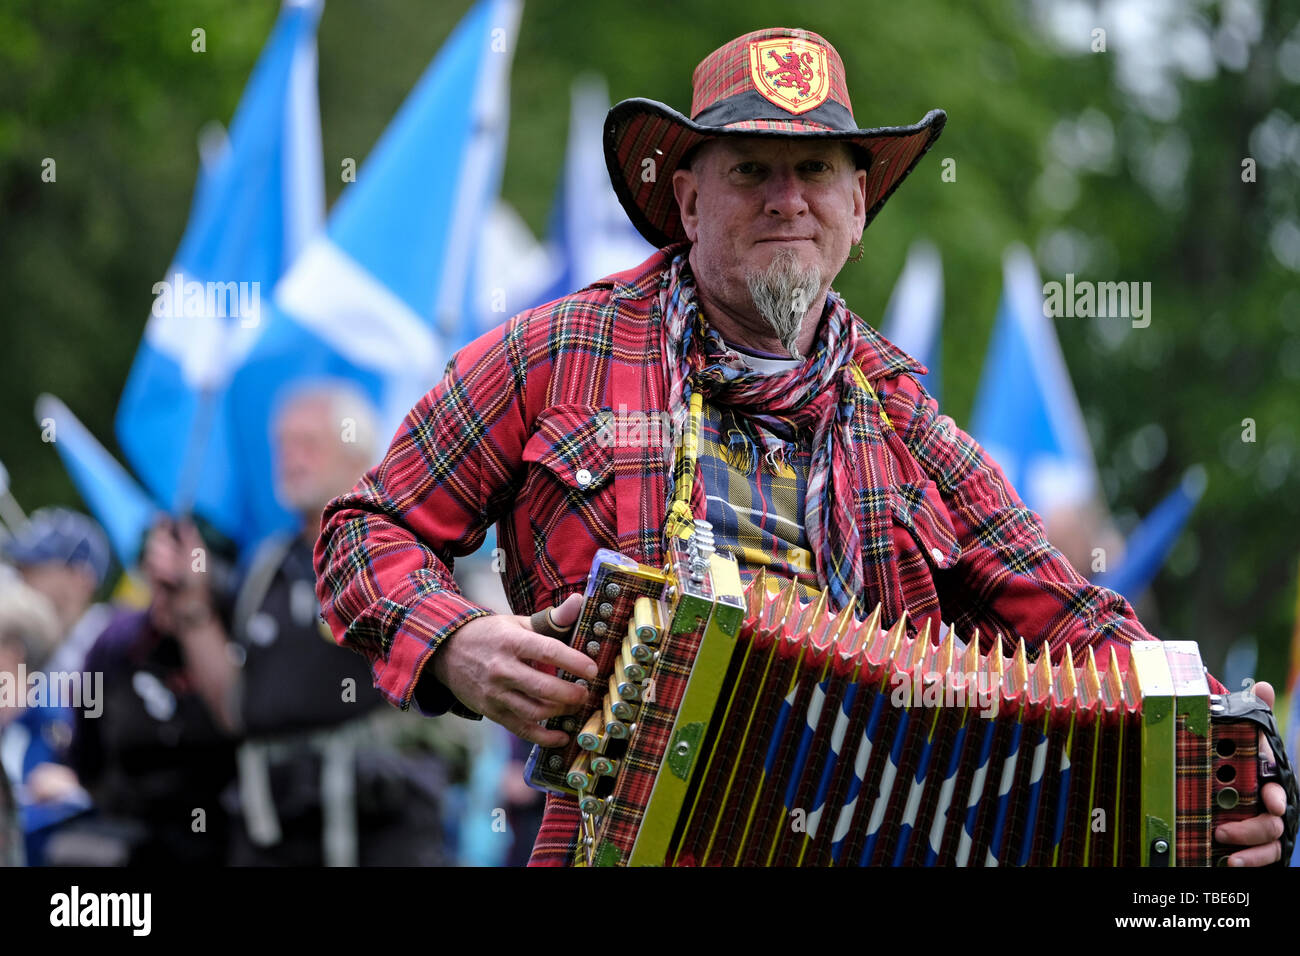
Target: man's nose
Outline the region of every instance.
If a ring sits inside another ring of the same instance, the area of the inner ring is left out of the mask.
[[[803,190],[803,185],[793,169],[774,170],[770,175],[767,182],[766,203],[765,212],[769,215],[775,215],[788,219],[792,219],[808,210],[808,206]]]

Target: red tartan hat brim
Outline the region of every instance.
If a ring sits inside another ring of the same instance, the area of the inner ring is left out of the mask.
[[[607,115],[604,131],[604,152],[614,192],[637,230],[657,248],[686,239],[672,187],[672,174],[692,148],[710,138],[725,136],[760,136],[842,140],[859,147],[871,157],[867,167],[866,224],[870,223],[890,196],[938,138],[947,120],[944,110],[931,110],[916,125],[867,129],[837,129],[790,114],[769,118],[742,118],[717,126],[701,125],[661,102],[635,97],[616,104]]]

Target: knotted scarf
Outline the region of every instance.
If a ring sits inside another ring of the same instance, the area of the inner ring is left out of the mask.
[[[770,468],[785,464],[798,436],[811,435],[811,457],[805,509],[806,531],[820,581],[829,588],[832,603],[839,609],[861,593],[863,586],[861,542],[855,519],[851,424],[856,401],[851,365],[857,334],[844,300],[834,292],[829,294],[815,344],[801,365],[787,372],[766,375],[749,369],[742,359],[704,319],[698,308],[695,281],[684,251],[674,258],[661,283],[662,359],[668,385],[668,408],[676,435],[685,435],[691,396],[698,391],[710,404],[729,412],[737,425],[726,435],[731,462],[757,468],[757,448]]]

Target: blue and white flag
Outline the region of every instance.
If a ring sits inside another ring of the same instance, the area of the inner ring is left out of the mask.
[[[498,189],[508,122],[508,84],[521,6],[518,0],[482,0],[464,17],[413,90],[331,212],[326,229],[313,240],[277,286],[263,335],[235,378],[235,420],[245,423],[241,455],[253,486],[272,486],[274,465],[267,432],[277,404],[286,391],[307,380],[324,377],[347,379],[361,388],[379,408],[383,441],[394,434],[408,411],[439,379],[448,355],[447,341],[469,320],[465,304],[471,300],[470,274],[485,218]]]
[[[232,375],[262,331],[263,299],[323,220],[324,195],[316,80],[315,32],[321,8],[321,0],[286,0],[272,33],[252,73],[230,127],[228,143],[204,158],[186,231],[165,279],[155,285],[153,310],[118,408],[115,428],[124,454],[157,500],[171,511],[195,510],[236,541],[246,544],[259,529],[249,522],[234,445],[235,423],[230,422],[227,391]]]
[[[1118,592],[1132,603],[1136,601],[1149,586],[1164,563],[1205,489],[1207,476],[1203,467],[1196,466],[1187,470],[1177,488],[1152,510],[1137,528],[1128,536],[1122,560],[1117,567],[1096,577],[1094,583]]]
[[[1004,255],[1004,288],[975,403],[969,432],[994,457],[1026,504],[1039,514],[1093,500],[1100,492],[1096,466],[1087,430],[1051,320],[1044,315],[1042,282],[1027,248],[1014,244]]]
[[[36,401],[35,413],[38,424],[45,428],[48,421],[52,426],[52,444],[92,515],[103,528],[121,565],[128,570],[136,565],[144,537],[160,509],[123,466],[96,439],[62,401],[49,394],[41,394]]]
[[[928,373],[919,379],[936,401],[941,401],[941,333],[944,303],[942,262],[938,249],[930,242],[921,240],[913,243],[909,250],[903,269],[891,295],[881,325],[881,332],[887,339],[928,368]]]
[[[498,198],[485,214],[470,282],[467,287],[468,300],[464,314],[474,321],[462,321],[459,327],[448,331],[447,348],[454,351],[521,312],[548,301],[560,267],[559,260],[553,249],[537,240],[527,224],[510,204]]]
[[[569,294],[602,277],[631,268],[648,258],[655,250],[636,230],[613,190],[604,155],[604,124],[611,105],[604,79],[594,75],[583,75],[574,80],[571,92],[571,112],[565,165],[552,212],[548,240],[560,267],[552,285],[539,299],[537,304]]]

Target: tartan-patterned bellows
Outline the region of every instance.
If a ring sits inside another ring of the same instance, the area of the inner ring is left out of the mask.
[[[859,165],[867,170],[866,203],[868,223],[938,137],[947,119],[943,110],[931,110],[914,126],[861,129],[854,120],[841,58],[833,46],[815,32],[791,28],[771,28],[742,35],[709,54],[694,70],[692,110],[689,118],[661,102],[642,98],[627,99],[612,107],[605,124],[605,156],[614,189],[631,220],[644,237],[658,248],[686,238],[672,187],[672,174],[695,145],[717,136],[805,137],[843,140],[858,148]]]

